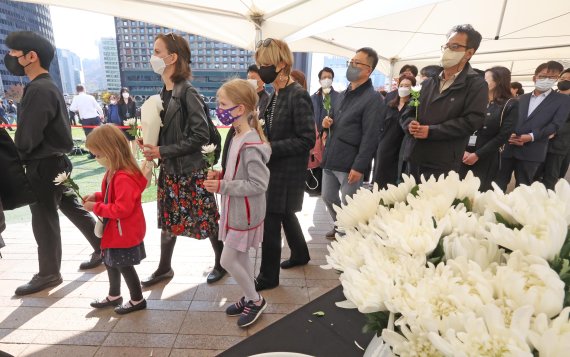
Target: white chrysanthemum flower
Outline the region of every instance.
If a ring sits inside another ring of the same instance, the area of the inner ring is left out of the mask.
[[[391,346],[393,353],[399,356],[404,357],[420,356],[425,357],[439,357],[444,356],[441,352],[436,349],[429,339],[427,332],[415,327],[410,328],[406,326],[402,326],[400,327],[402,334],[396,332],[385,328],[382,332],[382,338],[387,344]]]
[[[68,173],[64,171],[58,174],[53,181],[54,184],[57,185],[63,184],[70,176],[70,173]]]
[[[566,356],[570,350],[570,320],[569,322],[570,307],[566,307],[556,318],[551,320],[544,314],[539,314],[535,319],[528,337],[532,345],[539,353],[540,357],[549,357]]]
[[[424,212],[408,209],[402,210],[394,208],[381,216],[377,217],[371,221],[370,225],[377,233],[382,240],[383,245],[394,248],[411,255],[418,255],[425,256],[431,253],[436,247],[446,225],[439,225],[435,227],[431,212]]]
[[[372,191],[361,187],[352,197],[346,197],[347,203],[346,205],[342,205],[342,207],[334,206],[334,208],[337,213],[337,225],[340,229],[345,231],[357,227],[361,224],[367,224],[370,219],[375,216],[381,197],[376,184],[375,183]]]
[[[557,198],[566,205],[566,220],[568,225],[570,225],[570,185],[566,179],[560,179],[555,186],[554,192]]]
[[[460,235],[456,233],[452,233],[452,234],[443,238],[443,246],[446,259],[454,259],[458,257],[464,257],[475,262],[483,269],[485,269],[493,263],[499,263],[504,252],[498,245],[488,240],[480,239],[467,235]]]
[[[201,150],[202,154],[209,154],[215,151],[217,146],[214,144],[210,144],[206,145],[203,145]]]
[[[259,125],[262,127],[265,126],[265,120],[261,119],[257,120],[259,121]]]
[[[464,322],[464,331],[455,331],[450,329],[439,334],[433,331],[428,333],[428,337],[435,348],[445,356],[452,357],[489,356],[532,356],[532,352],[525,340],[528,334],[530,321],[532,314],[532,307],[528,306],[521,307],[514,312],[510,326],[505,325],[501,311],[495,306],[491,304],[485,306],[481,317],[467,317]]]
[[[324,269],[335,269],[340,271],[344,271],[348,268],[359,269],[364,263],[364,256],[361,252],[369,248],[362,249],[361,246],[367,247],[371,242],[366,239],[359,231],[348,231],[344,236],[340,237],[335,241],[331,242],[331,245],[326,247],[329,253],[326,257],[327,265],[320,266]]]
[[[539,256],[525,255],[520,251],[515,251],[509,255],[506,265],[497,267],[495,278],[494,277],[496,295],[499,299],[504,298],[514,301],[515,307],[527,305],[533,305],[536,314],[544,313],[549,317],[555,316],[562,310],[565,293],[564,289],[565,285],[556,272],[550,268],[548,262]]]
[[[416,186],[416,182],[413,176],[404,175],[402,174],[403,182],[396,186],[389,184],[388,185],[387,189],[380,190],[380,194],[382,202],[385,206],[392,206],[400,202],[405,202],[409,193]]]
[[[124,126],[132,126],[136,125],[136,118],[131,118],[123,121]]]

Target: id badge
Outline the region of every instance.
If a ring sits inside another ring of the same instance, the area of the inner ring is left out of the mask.
[[[477,136],[475,135],[471,135],[469,139],[468,146],[472,147],[476,145]]]

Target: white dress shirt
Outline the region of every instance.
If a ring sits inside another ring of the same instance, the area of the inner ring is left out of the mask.
[[[82,92],[75,96],[70,106],[70,110],[74,112],[79,112],[80,119],[90,119],[98,117],[103,116],[103,110],[97,102],[94,97],[83,92]]]

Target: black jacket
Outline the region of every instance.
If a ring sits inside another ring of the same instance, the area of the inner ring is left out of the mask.
[[[518,135],[533,133],[534,137],[534,141],[528,142],[521,147],[507,144],[503,153],[502,157],[534,162],[543,162],[546,157],[549,141],[548,137],[562,128],[566,121],[570,112],[570,96],[552,91],[529,116],[528,111],[530,100],[532,93],[523,94],[519,98],[519,112],[517,124],[513,131]]]
[[[429,125],[428,137],[424,139],[416,139],[412,137],[404,155],[404,159],[417,165],[447,171],[458,171],[461,165],[464,151],[470,135],[482,127],[484,120],[488,99],[488,86],[484,79],[467,64],[448,89],[441,94],[439,90],[440,82],[439,76],[425,80],[422,84],[419,101],[418,121],[423,125]],[[403,117],[402,127],[407,131],[408,123],[415,119],[415,108],[411,107]]]
[[[275,110],[272,122],[271,129],[267,128],[269,121],[267,115],[265,120],[265,127],[272,150],[270,160],[267,165],[270,170],[270,179],[267,194],[267,212],[280,214],[300,211],[302,207],[305,183],[305,178],[309,156],[309,151],[315,146],[315,128],[313,118],[313,111],[310,96],[298,83],[293,83],[279,90],[279,95],[271,97],[276,99]],[[268,115],[271,109],[268,105]]]
[[[467,146],[467,151],[476,153],[480,161],[491,155],[497,154],[502,146],[507,143],[510,136],[516,126],[518,119],[518,100],[511,98],[506,106],[495,103],[489,104],[483,126],[476,133],[477,138],[475,146]],[[501,123],[501,114],[503,118]]]
[[[322,130],[322,124],[323,118],[328,115],[326,111],[323,106],[323,101],[322,88],[321,88],[311,96],[312,104],[313,104],[314,118],[317,129],[320,133]],[[333,118],[333,109],[338,101],[339,93],[331,87],[330,95],[331,101],[331,112],[330,114]]]
[[[407,109],[408,103],[406,103],[402,110],[398,110],[398,107],[387,106],[386,113],[380,130],[379,139],[379,144],[376,153],[373,181],[378,184],[380,188],[385,188],[389,184],[396,185],[399,177],[399,159],[400,151],[405,134],[400,125],[400,120],[401,116]]]
[[[382,96],[373,87],[370,79],[352,91],[348,89],[341,93],[334,110],[333,124],[330,129],[330,134],[327,140],[321,166],[325,169],[349,173],[351,169],[361,173],[366,171],[375,155],[379,139],[378,134],[384,118],[385,106]]]
[[[203,169],[206,165],[201,152],[203,146],[209,142],[209,132],[204,109],[198,93],[189,81],[183,81],[175,84],[172,95],[165,113],[159,136],[159,148],[162,168],[166,174],[188,175],[197,170]]]
[[[48,73],[39,75],[25,87],[21,101],[18,122],[18,128],[15,135],[15,144],[22,161],[34,160],[58,156],[70,152],[73,147],[73,143],[67,109],[63,96]]]
[[[134,101],[130,99],[129,98],[129,102],[127,103],[122,102],[118,104],[119,114],[119,116],[122,122],[130,118],[135,118],[136,114],[136,105]]]
[[[548,152],[551,153],[561,155],[565,155],[569,152],[570,148],[570,114],[566,121],[559,129],[556,133],[555,137],[551,139],[549,143]]]

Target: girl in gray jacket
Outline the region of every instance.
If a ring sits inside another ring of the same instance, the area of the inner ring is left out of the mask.
[[[255,109],[257,105],[258,96],[254,88],[246,81],[238,78],[227,82],[218,90],[217,97],[218,101],[217,116],[224,125],[232,125],[235,130],[235,135],[230,141],[225,172],[210,171],[204,185],[209,192],[221,193],[221,213],[219,227],[219,239],[225,242],[220,264],[233,276],[244,292],[244,296],[236,303],[227,308],[226,313],[230,316],[239,316],[237,324],[241,327],[249,326],[255,322],[267,306],[265,299],[255,289],[253,270],[248,254],[250,248],[258,249],[263,237],[263,228],[266,206],[266,192],[269,180],[269,170],[266,165],[270,158],[271,150],[264,135]]]

